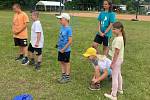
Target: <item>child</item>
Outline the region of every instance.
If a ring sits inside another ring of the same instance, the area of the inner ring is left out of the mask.
[[[59,16],[56,17],[59,19],[60,19],[60,24],[62,25],[60,31],[58,42],[58,60],[60,64],[62,71],[62,76],[58,81],[58,82],[63,84],[64,83],[70,82],[70,60],[71,46],[70,46],[72,43],[72,29],[69,25],[70,18],[69,14],[65,13],[63,13]]]
[[[112,100],[117,100],[117,92],[121,94],[123,94],[122,83],[121,67],[122,63],[123,63],[124,53],[124,49],[126,40],[125,35],[124,28],[122,24],[123,23],[117,22],[113,24],[113,32],[116,36],[112,43],[112,61],[111,65],[112,71],[112,90],[111,94],[104,94],[105,96],[106,97]]]
[[[112,5],[110,1],[108,0],[104,0],[103,7],[104,7],[104,11],[101,12],[98,17],[99,24],[98,25],[98,31],[99,31],[96,35],[95,39],[94,40],[93,46],[91,47],[94,47],[97,51],[97,53],[99,53],[98,50],[98,45],[103,43],[103,54],[107,56],[108,55],[109,47],[109,41],[112,36],[112,26],[115,21],[115,15],[112,11]]]
[[[13,34],[15,45],[16,46],[20,47],[19,48],[19,55],[20,53],[19,57],[18,57],[14,60],[18,61],[22,61],[22,65],[27,65],[29,62],[28,56],[27,58],[28,52],[27,48],[28,42],[27,43],[28,39],[28,35],[27,28],[29,21],[29,19],[26,13],[21,10],[21,6],[18,4],[14,4],[13,6],[13,10],[15,13],[13,20],[13,23],[12,28]]]
[[[91,47],[92,48],[87,49],[87,50],[83,55],[89,59],[93,65],[95,70],[91,85],[89,89],[92,90],[99,90],[100,88],[100,82],[107,78],[109,76],[111,76],[111,71],[112,73],[111,67],[110,69],[111,60],[105,57],[107,56],[103,55],[97,55],[97,53],[96,49]]]
[[[32,17],[33,23],[31,29],[31,39],[28,49],[29,52],[30,62],[29,64],[31,65],[35,65],[35,69],[38,70],[40,69],[40,67],[42,60],[42,50],[44,43],[44,38],[42,26],[39,19],[39,12],[35,11],[32,12]],[[35,64],[34,53],[35,52],[37,57],[36,61],[37,60]]]

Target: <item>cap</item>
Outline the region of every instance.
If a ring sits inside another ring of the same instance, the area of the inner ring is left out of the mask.
[[[63,13],[59,16],[55,16],[59,19],[64,18],[67,20],[70,20],[70,15],[67,13]]]
[[[83,55],[84,57],[95,56],[97,55],[97,52],[95,48],[91,47],[90,48],[89,47]]]

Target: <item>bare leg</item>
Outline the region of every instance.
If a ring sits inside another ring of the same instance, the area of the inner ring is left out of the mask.
[[[62,73],[66,73],[66,68],[64,62],[59,62],[62,70]]]
[[[19,46],[19,53],[20,55],[24,55],[24,54],[23,50],[21,46]]]
[[[43,54],[37,56],[37,62],[40,62],[41,64],[42,60],[42,55]]]
[[[65,63],[66,71],[66,75],[70,75],[70,71],[71,67],[70,68],[70,63]]]
[[[92,46],[94,48],[97,50],[97,54],[99,54],[98,48],[99,44],[95,42],[94,42]]]
[[[32,52],[28,52],[28,55],[30,59],[34,59],[34,54]]]
[[[108,56],[109,48],[109,46],[103,46],[103,54],[107,56]]]
[[[25,47],[21,47],[24,55],[26,58],[28,55],[28,47],[27,46]]]

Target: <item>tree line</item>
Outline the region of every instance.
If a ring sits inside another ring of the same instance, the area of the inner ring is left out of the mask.
[[[64,4],[67,6],[65,7],[69,9],[82,10],[86,10],[88,9],[86,8],[90,8],[93,9],[91,8],[99,9],[99,8],[102,4],[103,0],[72,0],[72,2],[68,2]],[[0,0],[0,8],[10,9],[14,3],[18,3],[22,5],[24,7],[22,8],[28,9],[32,9],[36,6],[34,5],[39,1],[41,0]],[[112,0],[113,4],[126,4],[129,11],[130,10],[135,10],[135,8],[134,4],[135,0]],[[150,0],[144,0],[144,3],[150,3]],[[59,0],[43,0],[46,1],[61,1]],[[85,7],[86,9],[84,9]]]

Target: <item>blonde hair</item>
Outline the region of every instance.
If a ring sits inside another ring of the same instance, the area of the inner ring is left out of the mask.
[[[96,58],[97,56],[98,60],[102,60],[101,61],[106,59],[106,56],[104,55],[97,55]]]

